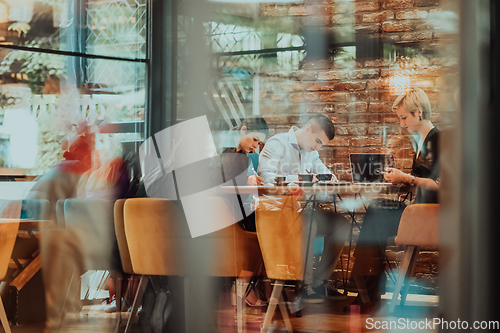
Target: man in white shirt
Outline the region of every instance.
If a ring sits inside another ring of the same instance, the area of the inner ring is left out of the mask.
[[[330,170],[323,164],[319,158],[318,150],[330,140],[334,138],[335,133],[332,121],[324,115],[317,115],[308,121],[304,127],[300,128],[293,126],[289,132],[278,134],[269,139],[260,155],[259,160],[258,174],[262,177],[265,183],[272,183],[276,176],[287,176],[287,180],[296,178],[298,174],[305,173],[319,174],[324,173],[332,174]],[[303,292],[302,296],[305,301],[322,301],[326,291],[327,295],[341,297],[339,293],[328,284],[328,280],[332,273],[342,252],[344,245],[350,234],[350,223],[341,214],[320,210],[306,210],[302,215],[304,226],[305,245],[307,253]],[[315,237],[324,237],[324,248],[321,260],[313,275],[313,246]],[[337,180],[333,174],[333,180]]]
[[[275,177],[284,175],[288,178],[294,178],[293,176],[303,173],[312,173],[316,174],[325,173],[331,174],[331,171],[323,164],[319,158],[318,150],[325,144],[334,137],[334,129],[333,124],[329,118],[322,115],[318,115],[313,118],[301,129],[295,126],[292,127],[288,133],[284,133],[278,134],[269,139],[260,155],[258,171],[265,183],[272,183]]]

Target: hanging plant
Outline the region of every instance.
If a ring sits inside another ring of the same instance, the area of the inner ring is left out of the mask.
[[[58,81],[60,77],[66,77],[66,69],[64,57],[58,55],[36,52],[39,48],[50,49],[54,47],[46,38],[31,41],[26,46],[33,48],[33,52],[28,51],[14,50],[7,55],[0,64],[0,74],[8,73],[21,73],[21,81],[26,83],[34,94],[49,93],[53,91],[44,91],[44,87],[48,81],[53,85],[53,81]]]

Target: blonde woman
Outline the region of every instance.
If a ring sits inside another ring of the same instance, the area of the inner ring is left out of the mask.
[[[414,88],[397,97],[391,109],[397,114],[401,126],[412,135],[415,152],[411,172],[406,173],[394,168],[388,168],[385,177],[387,181],[396,184],[404,183],[417,186],[416,203],[437,203],[439,186],[439,130],[431,123],[431,108],[429,99],[423,90],[418,88]],[[362,279],[366,285],[370,299],[370,303],[362,303],[359,298],[354,301],[361,305],[362,311],[367,312],[376,308],[385,289],[385,281],[381,281],[383,276],[385,251],[388,238],[396,236],[401,216],[405,208],[404,204],[387,200],[376,200],[371,204],[366,213],[354,254],[356,258],[351,277],[358,280]]]
[[[414,143],[415,153],[413,161],[411,173],[407,174],[397,169],[392,168],[388,168],[388,172],[385,176],[386,180],[394,184],[401,183],[407,183],[417,186],[417,191],[416,202],[425,203],[437,203],[437,192],[439,188],[438,167],[439,145],[438,146],[439,130],[432,123],[430,119],[431,113],[431,109],[429,100],[423,89],[415,88],[399,96],[393,104],[393,111],[395,111],[400,121],[400,126],[412,134],[416,139]]]

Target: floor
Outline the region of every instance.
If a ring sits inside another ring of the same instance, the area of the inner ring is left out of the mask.
[[[307,304],[302,313],[302,318],[297,318],[292,315],[291,321],[294,332],[315,332],[319,333],[354,332],[397,332],[406,331],[395,325],[407,324],[420,321],[437,316],[437,296],[423,295],[409,295],[405,306],[396,308],[395,314],[387,316],[387,310],[388,300],[393,296],[388,292],[384,297],[380,310],[373,316],[361,314],[345,314],[342,309],[351,303],[354,298],[355,294],[350,294],[349,300],[339,301],[328,300],[322,304]],[[73,314],[68,315],[58,333],[82,332],[102,333],[114,332],[116,325],[116,314],[105,313],[102,305],[84,306],[79,315]],[[227,302],[222,302],[224,310],[219,309],[216,313],[217,327],[216,332],[224,333],[237,332],[235,307],[231,306],[229,298]],[[252,333],[260,332],[260,328],[265,314],[261,308],[245,307],[245,332]],[[47,333],[42,324],[32,325],[11,326],[12,333]],[[284,332],[281,319],[277,315],[273,332]],[[130,332],[137,333],[143,332],[137,323],[137,315],[135,319]],[[437,330],[427,329],[420,330],[416,329],[411,329],[406,332],[437,332]],[[391,329],[375,329],[375,325],[380,328],[384,325],[391,325],[391,320],[394,325]],[[123,311],[122,316],[124,322],[128,318],[129,313]],[[120,332],[124,331],[124,325],[122,325]]]

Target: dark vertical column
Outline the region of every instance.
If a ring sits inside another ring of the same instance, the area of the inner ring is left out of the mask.
[[[146,116],[146,138],[175,123],[176,118],[177,92],[176,94],[177,75],[177,1],[150,0],[149,16],[150,26],[148,32],[148,56],[149,60],[148,69],[148,113]]]
[[[147,57],[149,61],[147,67],[148,96],[146,110],[149,110],[146,114],[145,138],[151,137],[156,133],[176,123],[177,115],[177,31],[178,0],[150,0],[148,11],[149,29],[148,27],[147,45],[148,53]],[[169,295],[173,304],[173,308],[167,323],[167,332],[181,333],[186,331],[185,293],[186,287],[184,277],[176,276],[169,276],[168,281]]]
[[[182,16],[186,38],[183,47],[183,57],[179,60],[181,69],[179,82],[182,82],[182,98],[180,102],[181,107],[178,113],[178,119],[188,120],[209,114],[205,94],[211,80],[211,56],[204,23],[209,22],[211,13],[210,2],[199,0],[183,0],[179,8],[182,8]],[[186,271],[185,287],[186,333],[201,333],[216,332],[214,313],[217,305],[216,298],[216,290],[213,284],[214,280],[209,277],[214,258],[212,251],[214,239],[210,237],[200,237],[192,239],[188,237],[185,241],[184,264]],[[185,135],[196,135],[196,133],[186,133]]]
[[[453,135],[445,136],[442,160],[443,166],[443,182],[440,238],[441,238],[440,301],[444,320],[450,321],[468,321],[470,331],[481,331],[472,327],[475,321],[487,321],[498,320],[499,313],[497,304],[500,291],[500,285],[496,279],[500,258],[500,249],[497,245],[500,239],[500,227],[498,223],[497,195],[500,183],[500,176],[498,172],[498,150],[500,138],[497,134],[500,118],[500,68],[498,61],[500,54],[500,38],[499,33],[500,7],[497,1],[482,0],[478,1],[460,0],[460,89],[459,96],[461,109],[458,123]],[[440,331],[459,331],[449,329]],[[490,327],[489,331],[495,331]]]
[[[63,51],[82,53],[87,53],[86,45],[87,33],[86,25],[87,5],[87,0],[68,1],[70,18],[72,15],[72,22],[61,34],[61,45],[64,45],[68,48]],[[87,80],[86,65],[86,58],[78,57],[68,57],[68,84],[76,84],[77,87],[81,87]]]
[[[498,134],[500,122],[500,2],[493,0],[489,0],[489,12],[485,8],[479,17],[486,16],[486,21],[489,14],[489,37],[485,28],[481,31],[489,41],[489,45],[480,50],[485,53],[486,63],[482,68],[481,75],[488,82],[484,86],[488,93],[488,104],[479,116],[482,138],[480,135],[482,154],[477,162],[480,168],[479,173],[482,177],[477,189],[483,196],[479,211],[484,213],[478,219],[485,222],[479,222],[480,232],[479,247],[476,253],[479,264],[477,278],[474,282],[477,287],[476,292],[475,320],[498,320],[500,316],[498,309],[498,302],[500,295],[500,285],[498,278],[500,271],[500,249],[498,245],[500,240],[500,230],[498,204],[500,177],[499,169],[500,155],[499,151],[500,143],[500,138]],[[483,2],[485,7],[488,2]]]
[[[499,49],[495,45],[495,21],[498,17],[496,1],[463,1],[461,16],[461,46],[462,64],[461,68],[463,80],[461,84],[462,123],[463,171],[461,179],[463,191],[463,197],[461,223],[463,243],[467,252],[463,253],[462,267],[459,273],[464,276],[462,290],[468,290],[465,294],[466,298],[460,300],[461,309],[466,311],[470,322],[494,319],[498,314],[496,306],[499,285],[494,276],[495,265],[498,260],[498,247],[493,246],[498,242],[497,210],[495,200],[498,181],[497,166],[494,165],[498,151],[498,138],[495,134],[498,123],[493,122],[499,117],[495,113],[498,109],[498,87],[495,87],[499,68],[496,63]]]

